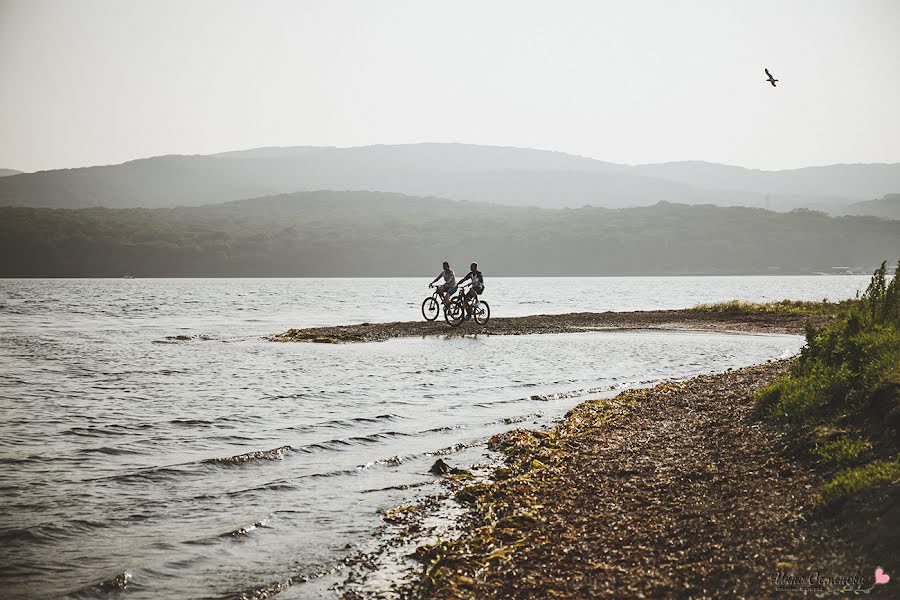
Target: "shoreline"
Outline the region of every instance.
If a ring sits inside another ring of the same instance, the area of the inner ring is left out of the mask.
[[[786,430],[760,415],[753,402],[753,393],[786,372],[796,359],[785,359],[647,388],[629,389],[612,398],[584,401],[548,430],[517,429],[490,439],[489,448],[501,452],[502,460],[488,480],[458,488],[454,498],[468,509],[456,526],[461,536],[417,548],[418,570],[394,589],[402,597],[504,598],[509,597],[768,597],[778,595],[776,573],[804,577],[816,571],[836,575],[868,570],[883,558],[854,542],[854,523],[834,521],[815,513],[816,496],[827,475]]]
[[[470,320],[455,328],[450,327],[440,317],[436,322],[419,321],[372,323],[304,328],[293,328],[281,333],[265,336],[266,340],[277,342],[345,343],[352,342],[375,342],[404,337],[487,335],[512,335],[570,333],[611,330],[648,330],[703,331],[741,333],[775,333],[802,334],[808,319],[817,324],[827,320],[825,316],[780,312],[741,314],[716,313],[693,309],[616,312],[588,312],[492,318],[486,326],[480,326]]]

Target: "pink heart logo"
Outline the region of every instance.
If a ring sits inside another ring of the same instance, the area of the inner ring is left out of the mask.
[[[882,568],[878,567],[875,571],[875,583],[881,585],[886,584],[890,581],[890,576],[886,574]]]

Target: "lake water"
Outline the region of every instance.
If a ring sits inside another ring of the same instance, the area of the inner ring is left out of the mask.
[[[427,470],[438,455],[455,464],[469,462],[488,436],[514,427],[547,424],[586,397],[612,394],[626,387],[727,369],[795,354],[803,343],[800,337],[650,332],[607,332],[537,336],[397,339],[381,343],[334,345],[269,343],[259,336],[299,326],[418,319],[428,279],[187,279],[179,280],[0,280],[0,585],[5,597],[237,598],[279,582],[334,570],[353,549],[369,540],[381,521],[379,512],[439,489]],[[495,316],[577,311],[676,308],[735,298],[750,300],[848,298],[865,287],[868,277],[758,277],[489,279],[486,295]],[[289,597],[334,596],[326,588],[307,582],[290,587]],[[166,335],[204,335],[186,343],[172,343]],[[125,593],[103,582],[127,578]]]

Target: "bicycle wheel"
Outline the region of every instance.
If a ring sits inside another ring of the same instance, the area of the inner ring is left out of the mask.
[[[448,324],[452,327],[457,327],[461,325],[465,318],[465,308],[463,303],[459,297],[452,299],[449,305],[445,310],[445,318]]]
[[[424,299],[422,306],[422,313],[424,318],[428,321],[433,321],[440,315],[440,310],[439,301],[432,296]]]
[[[478,305],[474,312],[474,318],[476,322],[480,325],[486,325],[489,320],[490,316],[490,308],[487,302],[481,300]]]

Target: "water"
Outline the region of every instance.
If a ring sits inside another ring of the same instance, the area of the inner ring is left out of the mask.
[[[795,354],[803,341],[799,337],[647,332],[608,332],[539,336],[400,339],[382,343],[335,345],[268,343],[258,337],[294,326],[415,319],[427,290],[422,280],[0,280],[0,499],[0,584],[7,597],[116,597],[115,578],[126,579],[129,598],[234,598],[277,583],[334,569],[352,548],[367,541],[381,522],[378,512],[438,490],[427,469],[439,454],[451,463],[471,459],[462,449],[510,427],[548,423],[585,397],[610,394],[624,387],[740,366]],[[495,316],[592,310],[672,308],[738,297],[746,300],[848,298],[867,283],[866,277],[724,277],[708,278],[490,279],[488,295]],[[296,584],[291,598],[334,594],[311,584]],[[170,343],[166,335],[206,335],[187,343]]]

